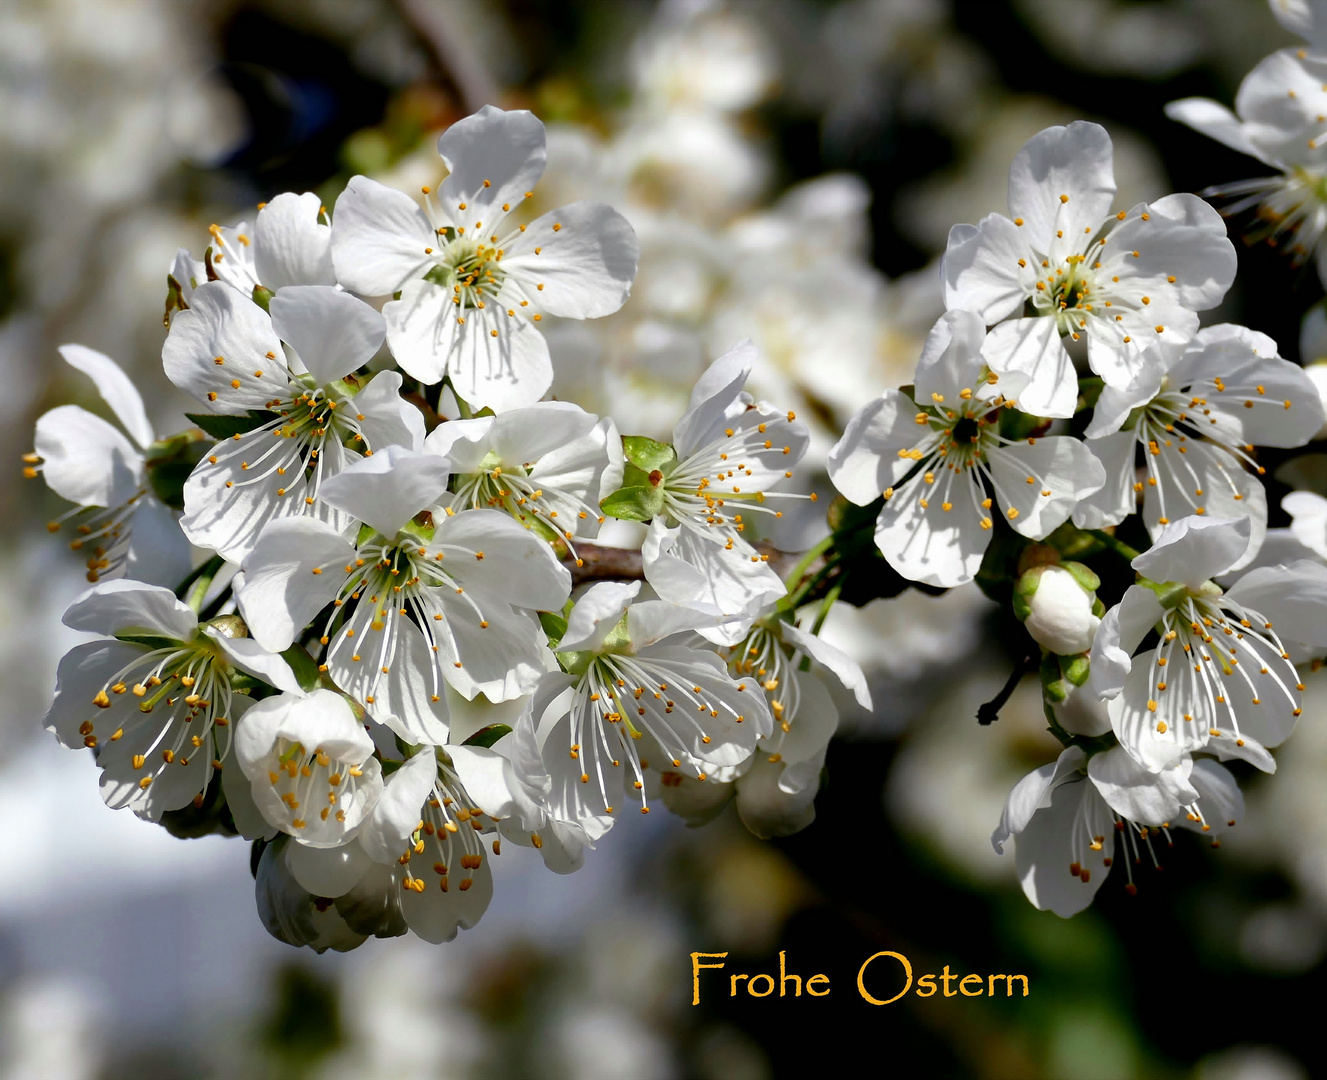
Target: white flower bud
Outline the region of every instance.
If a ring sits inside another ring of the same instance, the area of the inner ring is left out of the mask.
[[[1084,652],[1091,647],[1100,619],[1093,612],[1094,596],[1085,589],[1070,571],[1057,566],[1037,568],[1038,573],[1029,593],[1022,581],[1019,588],[1025,599],[1028,612],[1024,621],[1032,638],[1051,652],[1060,655],[1072,655]]]

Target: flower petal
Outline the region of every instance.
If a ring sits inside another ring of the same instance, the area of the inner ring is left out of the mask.
[[[468,225],[473,221],[489,221],[494,226],[505,211],[498,209],[501,204],[516,205],[533,189],[542,175],[546,164],[545,132],[543,123],[528,110],[505,111],[487,104],[474,114],[452,125],[438,139],[437,150],[451,173],[443,183],[439,196],[446,210],[461,224]],[[462,202],[468,204],[465,212],[454,211]]]
[[[331,229],[320,221],[322,202],[314,192],[298,194],[287,192],[276,195],[258,212],[254,227],[254,267],[258,280],[269,290],[279,290],[289,286],[334,285],[336,280],[331,254]]]
[[[1009,217],[1025,221],[1023,227],[1033,242],[1049,243],[1057,229],[1077,238],[1086,230],[1095,231],[1109,214],[1116,190],[1113,174],[1113,150],[1110,137],[1101,125],[1078,120],[1065,127],[1049,127],[1031,138],[1013,159],[1009,175]]]
[[[1195,589],[1208,579],[1222,574],[1244,556],[1247,549],[1252,526],[1248,518],[1230,519],[1190,516],[1167,524],[1149,550],[1135,558],[1131,564],[1137,572],[1156,582],[1177,581]]]
[[[407,195],[363,176],[352,177],[336,201],[330,245],[337,281],[344,287],[364,296],[382,296],[394,293],[410,280],[420,278],[435,262],[424,250],[436,242],[429,218],[415,201]]]
[[[324,479],[319,491],[319,498],[370,525],[389,540],[420,511],[436,501],[445,489],[449,478],[447,463],[436,455],[389,445],[373,455],[355,462],[335,475]]]
[[[145,486],[146,474],[143,455],[120,431],[104,420],[76,405],[61,405],[43,414],[37,421],[34,440],[34,451],[43,458],[42,474],[50,488],[62,497],[81,506],[115,507],[125,503]]]
[[[145,448],[154,441],[153,429],[147,417],[141,395],[123,370],[108,356],[82,345],[66,343],[57,350],[66,362],[89,377],[124,428],[140,447]]]
[[[344,565],[355,560],[355,548],[328,525],[305,517],[272,522],[263,532],[243,564],[244,582],[237,595],[237,603],[254,638],[273,653],[287,649],[321,609],[335,598],[345,577]]]
[[[370,360],[383,343],[386,331],[383,317],[369,305],[344,291],[326,285],[290,285],[271,298],[269,305],[273,329],[281,339],[292,346],[318,385],[324,386],[346,375]]]
[[[502,265],[513,285],[519,285],[524,297],[551,315],[569,318],[597,318],[616,312],[625,303],[636,275],[640,249],[634,230],[621,213],[602,203],[579,202],[548,213],[533,221],[504,253]]]
[[[69,606],[61,620],[72,629],[113,636],[128,633],[145,633],[183,642],[191,641],[197,632],[197,616],[189,606],[178,600],[170,589],[125,579],[97,583]]]

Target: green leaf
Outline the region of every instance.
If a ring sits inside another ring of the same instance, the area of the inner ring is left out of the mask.
[[[664,507],[664,494],[662,488],[648,485],[619,488],[602,501],[600,505],[605,514],[623,520],[648,521],[661,513]]]
[[[258,284],[253,287],[252,294],[252,298],[257,305],[261,307],[264,311],[268,311],[271,298],[275,295],[274,291]]]
[[[555,650],[564,635],[567,627],[567,620],[560,614],[549,612],[538,612],[539,620],[549,640],[549,647]]]
[[[624,436],[623,441],[623,449],[626,460],[647,474],[656,470],[667,473],[678,460],[675,449],[671,446],[642,436]]]
[[[649,473],[628,462],[624,466],[623,481],[621,487],[649,486]]]
[[[476,732],[464,741],[462,745],[483,747],[488,748],[492,746],[503,737],[511,732],[512,728],[507,724],[496,723],[487,726]]]
[[[296,643],[279,654],[289,665],[301,688],[307,692],[317,688],[321,685],[320,673],[316,661],[301,644]]]
[[[251,431],[275,418],[275,413],[251,411],[244,415],[185,414],[190,421],[214,439],[221,440]]]

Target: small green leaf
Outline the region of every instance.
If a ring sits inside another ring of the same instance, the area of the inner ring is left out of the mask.
[[[626,487],[618,489],[602,501],[600,505],[605,514],[623,520],[647,521],[659,515],[664,507],[664,494],[662,488],[647,484],[643,486]]]
[[[214,439],[221,440],[251,431],[275,418],[275,413],[251,411],[244,415],[185,414],[190,421]]]
[[[280,656],[287,662],[301,688],[307,692],[319,687],[321,683],[320,674],[317,663],[303,646],[297,643],[281,652]]]
[[[667,473],[677,461],[677,454],[672,446],[641,436],[624,436],[623,441],[623,449],[626,460],[647,474],[656,470]]]
[[[567,621],[562,615],[550,612],[538,612],[539,620],[549,640],[549,647],[554,650],[566,632]]]
[[[115,635],[116,640],[128,643],[142,645],[150,649],[155,650],[174,647],[178,647],[179,642],[161,635],[151,634],[120,633]]]
[[[264,311],[268,311],[271,298],[275,295],[274,291],[256,283],[252,291],[252,298],[257,305],[261,307]]]
[[[486,748],[492,747],[496,742],[513,730],[509,725],[498,723],[487,726],[476,732],[464,741],[462,745],[475,746]]]

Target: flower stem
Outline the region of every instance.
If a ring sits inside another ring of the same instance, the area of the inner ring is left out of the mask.
[[[225,566],[225,560],[219,555],[214,555],[190,573],[174,591],[177,597],[189,605],[196,613],[200,611],[203,601],[217,574]]]
[[[1127,561],[1132,561],[1142,553],[1103,530],[1093,529],[1082,530]]]

